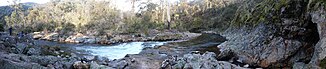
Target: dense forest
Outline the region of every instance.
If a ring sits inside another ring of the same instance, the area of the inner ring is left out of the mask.
[[[12,27],[20,31],[32,32],[48,30],[49,31],[58,31],[62,32],[69,31],[82,32],[86,33],[86,31],[95,31],[99,34],[107,33],[112,32],[127,33],[138,32],[146,32],[143,30],[154,29],[162,30],[164,29],[168,29],[168,25],[171,29],[182,31],[197,30],[209,30],[217,28],[221,28],[222,31],[230,24],[237,9],[237,7],[242,1],[237,0],[235,1],[230,0],[226,1],[222,0],[195,0],[191,1],[185,0],[178,1],[178,2],[169,4],[169,1],[161,0],[160,3],[155,3],[150,0],[142,2],[138,5],[133,5],[134,7],[129,11],[122,11],[113,7],[110,1],[78,0],[54,0],[45,4],[18,4],[18,3],[9,6],[5,6],[0,9],[5,10],[9,10],[2,13],[2,17],[1,22],[5,29]],[[131,0],[129,4],[134,4],[138,0]],[[136,12],[135,9],[140,9]],[[170,25],[167,24],[169,21]]]

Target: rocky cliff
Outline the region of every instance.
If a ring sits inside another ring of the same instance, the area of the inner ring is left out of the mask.
[[[228,41],[218,46],[222,52],[218,57],[224,58],[226,54],[233,54],[232,57],[226,60],[236,60],[243,63],[249,64],[250,66],[268,68],[290,68],[294,65],[301,64],[314,64],[318,66],[314,66],[310,65],[310,67],[318,67],[320,62],[323,57],[323,53],[324,41],[319,39],[324,39],[325,35],[325,10],[326,2],[322,0],[265,0],[263,1],[253,0],[257,2],[253,7],[255,8],[245,9],[239,9],[247,13],[238,13],[232,24],[240,27],[234,27],[229,29],[221,34],[227,37]],[[313,59],[313,57],[318,57],[319,60]]]

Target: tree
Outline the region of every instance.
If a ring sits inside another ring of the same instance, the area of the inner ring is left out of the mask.
[[[167,2],[167,17],[168,29],[171,30],[171,23],[170,10],[171,12],[170,8],[170,4],[171,3]]]
[[[25,11],[22,4],[19,4],[20,0],[13,0],[12,3],[14,4],[9,7],[13,8],[14,11],[10,14],[12,15],[6,16],[5,15],[5,20],[7,24],[7,28],[12,27],[14,27],[20,31],[23,31],[23,28],[25,28],[26,19],[25,18],[25,14],[24,10]],[[9,0],[8,3],[10,3]]]

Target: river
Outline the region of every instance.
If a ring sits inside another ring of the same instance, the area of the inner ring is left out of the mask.
[[[166,42],[128,42],[130,43],[125,43],[119,44],[108,46],[79,46],[75,48],[78,50],[85,50],[93,55],[103,57],[107,57],[109,59],[119,59],[124,57],[128,54],[137,54],[141,52],[144,48],[148,47],[152,47],[160,45],[162,45]]]
[[[132,42],[117,44],[111,45],[107,45],[89,44],[74,44],[64,43],[54,42],[38,40],[37,42],[36,40],[37,45],[41,45],[56,46],[64,46],[80,51],[84,51],[82,52],[78,52],[81,54],[86,52],[89,55],[104,57],[105,57],[112,60],[116,59],[120,59],[124,57],[128,54],[138,54],[145,48],[149,47],[153,47],[161,45],[163,45],[168,42]]]

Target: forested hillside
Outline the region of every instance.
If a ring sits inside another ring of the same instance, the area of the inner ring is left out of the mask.
[[[13,27],[18,30],[29,32],[42,31],[46,30],[51,31],[61,31],[59,32],[69,31],[82,32],[87,33],[84,31],[95,31],[99,34],[107,33],[112,32],[129,33],[136,32],[144,32],[144,30],[155,29],[162,30],[168,27],[167,23],[170,22],[171,29],[175,29],[181,31],[188,31],[190,30],[195,32],[214,29],[219,28],[222,30],[228,28],[224,26],[229,25],[232,19],[234,13],[236,12],[237,8],[242,1],[234,1],[230,0],[228,1],[220,0],[222,1],[199,0],[190,1],[184,0],[169,4],[168,2],[163,0],[158,3],[150,2],[152,1],[143,2],[137,6],[132,9],[138,8],[141,9],[135,12],[129,11],[121,11],[113,7],[109,1],[103,1],[65,0],[52,1],[48,3],[40,5],[33,6],[28,8],[24,5],[20,4],[8,6],[4,6],[2,9],[7,12],[3,12],[2,20],[5,20],[4,24],[6,24],[5,28]],[[130,3],[138,1],[130,1]],[[169,7],[171,9],[166,9]]]

